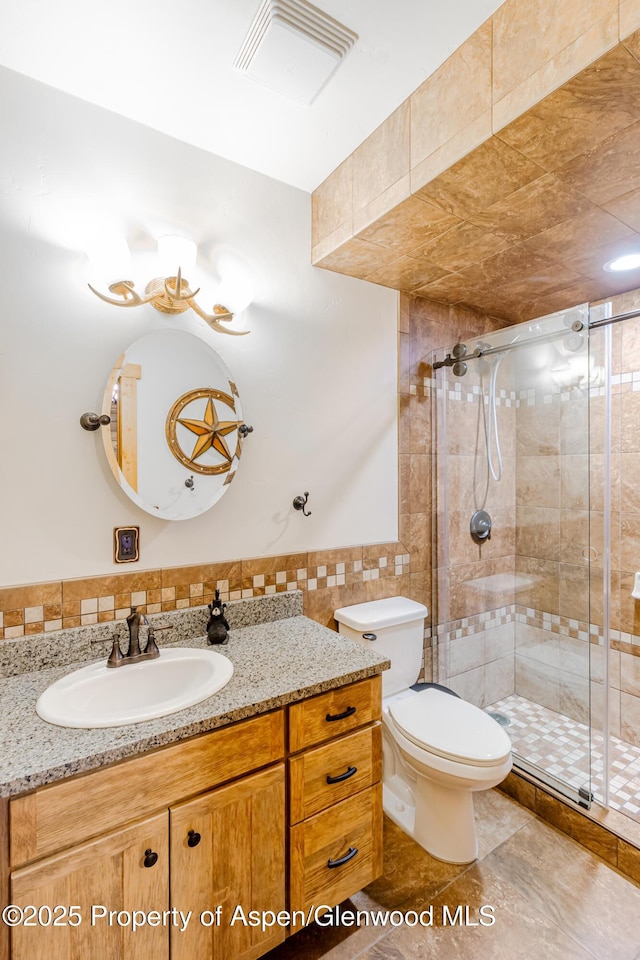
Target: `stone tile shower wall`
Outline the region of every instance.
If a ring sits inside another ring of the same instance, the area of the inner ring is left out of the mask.
[[[475,605],[465,591],[465,583],[478,575],[472,563],[478,561],[478,548],[465,560],[464,552],[460,553],[461,561],[450,568],[432,555],[436,532],[433,515],[434,507],[442,509],[438,491],[433,490],[436,449],[432,439],[432,421],[434,380],[431,362],[434,351],[443,352],[456,342],[481,336],[502,326],[500,321],[461,307],[454,307],[420,298],[401,295],[400,326],[400,399],[399,444],[400,538],[408,547],[411,554],[413,597],[426,603],[430,611],[436,603],[433,589],[440,577],[447,577],[446,590],[438,590],[441,599],[449,596],[449,575],[456,604],[457,617],[470,620],[454,627],[462,632],[454,640],[468,639],[468,646],[456,642],[455,653],[464,682],[470,693],[469,700],[476,700],[476,685],[481,683],[484,700],[485,659],[478,664],[481,672],[471,673],[477,666],[467,667],[472,647],[482,643],[477,634],[505,625],[485,622],[476,613],[485,615],[485,606]],[[488,650],[489,662],[501,659],[509,641],[493,633],[482,650]],[[441,653],[436,646],[430,650],[427,636],[426,676],[437,679],[439,674],[439,656],[446,654],[444,644]],[[487,569],[501,570],[501,543],[497,539],[492,545],[493,554],[486,562]],[[459,468],[459,482],[463,484],[463,462],[469,453],[461,450],[459,458],[452,451],[452,459]],[[461,404],[452,401],[454,416]],[[456,517],[452,522],[454,530],[461,521]],[[463,551],[462,539],[455,544]],[[492,668],[487,673],[491,678]]]
[[[520,614],[516,632],[515,692],[582,723],[592,722],[594,731],[603,730],[605,697],[603,574],[605,511],[605,388],[601,385],[573,385],[550,395],[539,389],[526,402],[520,397],[517,413],[517,509],[516,576],[522,580],[530,579],[533,585],[519,589],[516,597]],[[612,327],[610,535],[609,733],[635,745],[640,746],[640,603],[630,598],[634,573],[640,562],[640,320],[632,319]],[[640,308],[640,292],[615,297],[611,304],[613,315]],[[604,333],[592,332],[591,355],[595,369],[604,367]]]
[[[519,394],[516,416],[516,566],[517,602],[523,612],[516,631],[515,693],[581,722],[589,723],[589,398],[587,381],[559,386],[543,374]]]
[[[488,413],[487,384],[488,365],[480,361],[470,361],[465,376],[458,378],[449,370],[431,383],[439,413],[436,429],[438,456],[437,467],[438,587],[439,615],[438,662],[440,678],[464,698],[480,706],[485,706],[514,692],[515,606],[514,592],[516,519],[515,512],[516,461],[515,455],[516,395],[512,388],[505,358],[502,362],[496,404],[503,468],[501,480],[497,482],[489,477],[484,424]],[[473,512],[484,508],[490,513],[493,525],[490,539],[479,545],[470,537],[470,520]]]
[[[589,475],[588,390],[584,384],[557,385],[552,378],[529,374],[524,380],[516,352],[504,355],[498,373],[496,402],[503,470],[500,482],[488,477],[485,424],[488,413],[488,366],[472,360],[464,377],[458,379],[449,372],[438,380],[437,403],[446,416],[440,423],[437,509],[439,537],[439,676],[462,696],[482,707],[515,693],[583,722],[589,719],[589,519]],[[491,539],[478,546],[470,538],[469,523],[473,511],[486,507],[493,521]]]

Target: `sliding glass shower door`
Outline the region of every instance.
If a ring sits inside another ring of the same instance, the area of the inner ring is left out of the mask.
[[[590,804],[592,767],[590,650],[603,641],[590,617],[590,567],[595,557],[590,538],[589,392],[594,388],[594,364],[589,354],[587,308],[579,308],[497,331],[452,347],[444,366],[442,354],[434,358],[435,499],[434,592],[435,645],[440,681],[493,715],[506,728],[512,740],[516,765],[583,805]]]

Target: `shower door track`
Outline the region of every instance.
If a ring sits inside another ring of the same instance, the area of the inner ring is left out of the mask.
[[[449,353],[443,361],[435,361],[432,365],[434,370],[448,366],[453,366],[459,362],[466,362],[487,357],[497,353],[502,353],[525,346],[530,346],[536,343],[546,342],[566,336],[568,329],[563,329],[550,334],[544,334],[539,337],[533,337],[529,339],[506,344],[496,347],[492,347],[458,357],[452,357]],[[580,321],[576,321],[571,328],[574,332],[579,332],[585,328],[589,331],[597,329],[640,316],[640,310],[636,310],[614,316],[604,318],[585,324]]]
[[[609,326],[618,322],[639,317],[640,315],[640,310],[635,310],[623,314],[619,314],[611,317],[605,317],[599,320],[590,322],[588,326],[588,330]]]
[[[564,799],[568,799],[583,809],[590,809],[593,796],[589,788],[577,788],[561,780],[537,765],[515,753],[513,753],[513,773],[521,773],[535,785],[540,784],[550,788],[556,794]]]
[[[483,359],[494,354],[502,353],[523,347],[529,347],[535,344],[549,342],[564,337],[572,330],[577,333],[589,326],[578,319],[571,327],[523,340],[518,340],[496,347],[489,347],[469,353],[462,354],[458,357],[447,354],[444,360],[434,362],[431,367],[435,370],[445,367],[454,367],[460,363],[465,364],[469,361]],[[454,374],[459,375],[454,368]]]

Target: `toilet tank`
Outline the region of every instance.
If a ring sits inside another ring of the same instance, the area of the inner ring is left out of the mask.
[[[407,689],[417,681],[423,663],[424,621],[428,613],[427,606],[404,597],[394,597],[343,607],[335,611],[334,616],[339,625],[339,632],[355,640],[391,660],[391,669],[382,673],[383,698]]]

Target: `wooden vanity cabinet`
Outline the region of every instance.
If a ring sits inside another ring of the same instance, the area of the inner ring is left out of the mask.
[[[380,678],[375,676],[288,707],[288,750],[285,741],[286,709],[273,711],[38,790],[9,801],[9,902],[20,906],[75,907],[83,922],[74,926],[74,916],[43,913],[34,926],[17,926],[11,930],[11,960],[212,960],[254,960],[270,950],[289,933],[282,923],[263,930],[260,925],[230,922],[237,906],[245,912],[296,910],[321,905],[334,906],[382,873]],[[193,911],[185,930],[178,919],[137,929],[91,914],[95,904],[112,911]],[[6,941],[0,941],[0,960],[6,960]]]
[[[274,928],[266,933],[238,924],[228,929],[229,906],[239,904],[247,911],[264,908],[265,898],[282,910],[285,905],[285,824],[284,711],[280,709],[46,788],[10,801],[10,904],[76,907],[82,923],[61,916],[61,925],[18,926],[11,930],[11,960],[169,960],[254,960],[284,938],[285,928]],[[145,925],[136,930],[99,917],[92,923],[92,905],[104,905],[109,911],[193,911],[185,931],[170,918],[156,927]],[[219,902],[223,907],[222,923],[216,929],[201,926],[200,911],[213,910]],[[105,826],[146,814],[150,816],[106,833]]]
[[[284,939],[284,926],[263,930],[239,922],[229,925],[237,904],[247,913],[253,910],[285,910],[285,858],[283,820],[285,793],[284,764],[280,764],[170,808],[163,813],[13,872],[11,879],[11,902],[20,905],[75,906],[75,911],[57,912],[62,926],[53,926],[48,913],[34,917],[33,926],[18,926],[12,932],[12,960],[44,960],[51,955],[69,960],[166,960],[253,960]],[[179,911],[192,913],[186,928],[178,916],[155,927],[144,925],[133,932],[130,925],[122,926],[95,911],[98,904],[110,911]],[[220,922],[207,926],[218,905],[222,908]],[[201,913],[211,911],[202,923]]]

